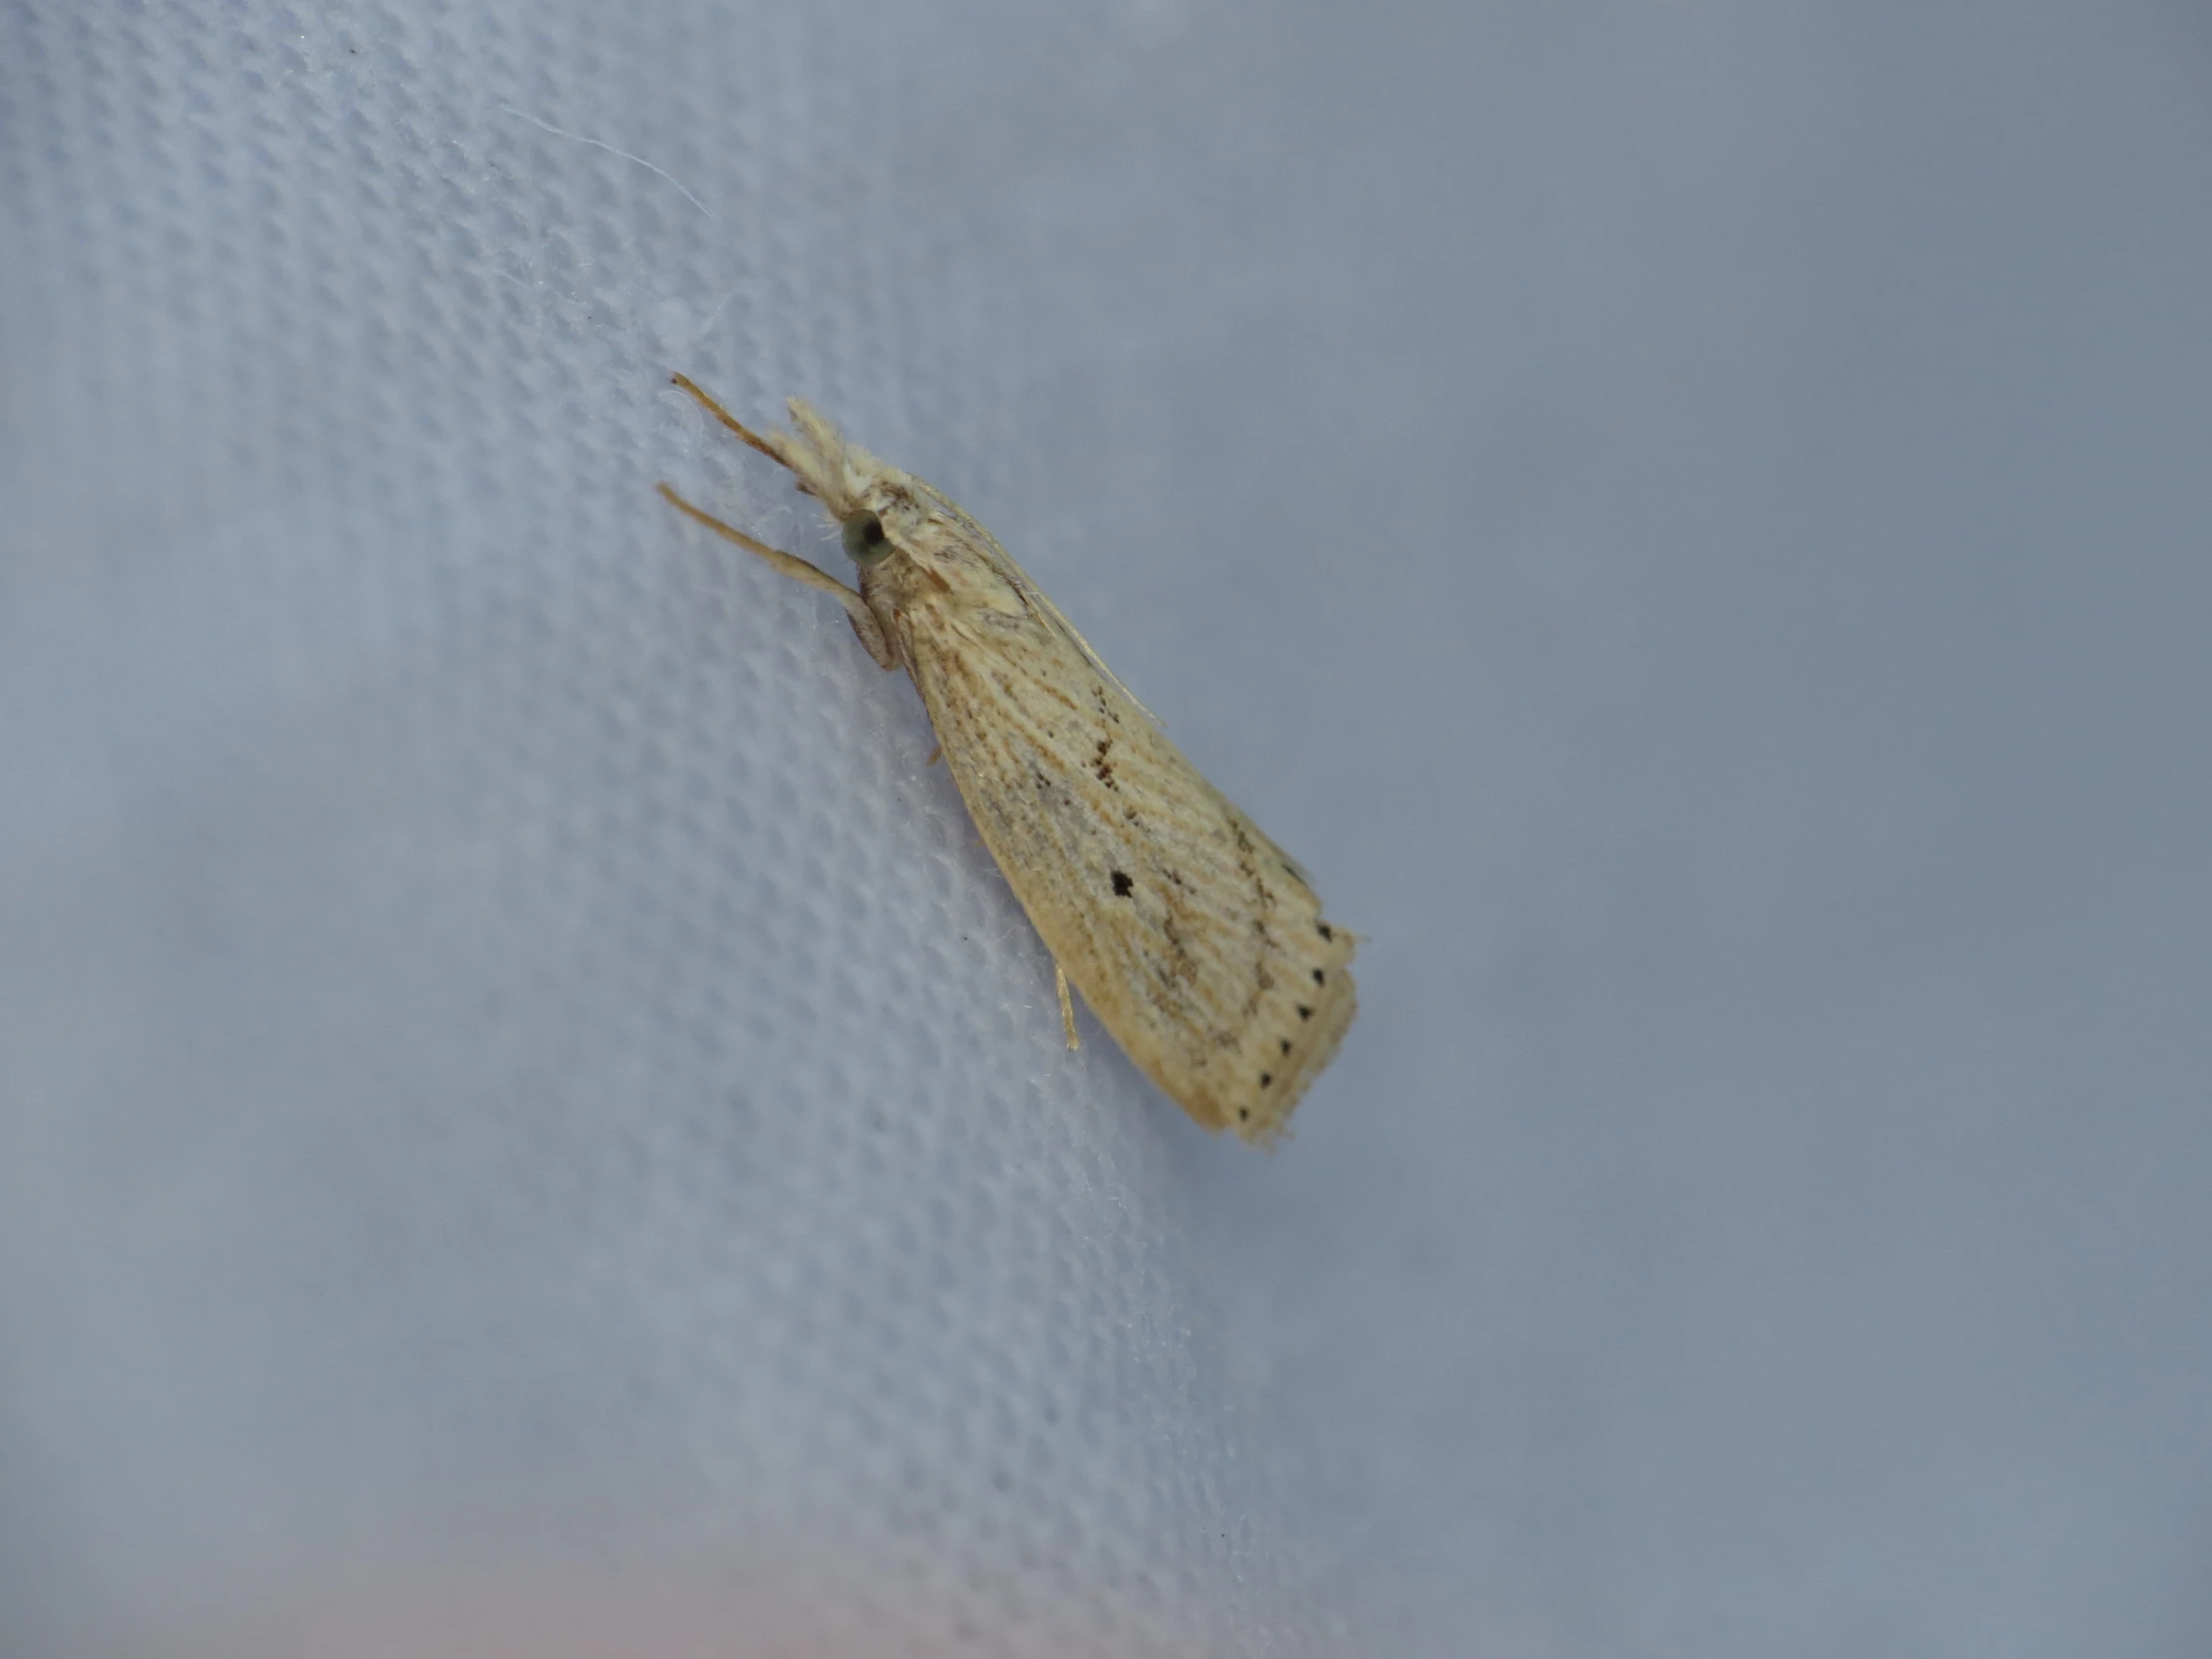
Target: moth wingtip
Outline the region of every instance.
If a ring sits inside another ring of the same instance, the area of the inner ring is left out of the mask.
[[[1272,1155],[1281,1150],[1294,1134],[1288,1114],[1263,1121],[1233,1126],[1239,1141],[1263,1154]]]
[[[1289,1106],[1277,1102],[1264,1108],[1249,1104],[1239,1104],[1204,1126],[1217,1133],[1226,1127],[1241,1143],[1271,1154],[1292,1135],[1291,1121],[1296,1101],[1295,1096]]]

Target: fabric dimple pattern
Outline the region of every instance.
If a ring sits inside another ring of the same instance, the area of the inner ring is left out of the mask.
[[[803,389],[891,447],[919,431],[994,484],[986,306],[933,228],[889,231],[885,101],[928,64],[895,9],[383,5],[332,8],[247,4],[13,9],[0,31],[8,488],[6,677],[40,696],[0,701],[0,855],[29,872],[0,939],[0,1036],[20,1105],[0,1121],[0,1460],[27,1546],[0,1532],[0,1595],[23,1637],[61,1653],[114,1623],[151,1652],[300,1599],[310,1626],[386,1617],[379,1589],[478,1620],[559,1604],[576,1633],[654,1613],[718,1642],[783,1628],[900,1652],[1307,1652],[1312,1632],[1227,1414],[1194,1376],[1167,1108],[1100,1035],[1064,1056],[1047,960],[973,834],[908,687],[875,671],[833,613],[675,521],[650,492],[661,475],[792,541],[813,514],[665,388],[681,365],[763,419]],[[710,204],[712,219],[652,172],[506,112],[510,108],[648,157]]]

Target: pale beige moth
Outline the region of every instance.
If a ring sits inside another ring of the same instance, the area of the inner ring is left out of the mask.
[[[760,542],[659,486],[675,507],[795,579],[837,597],[862,645],[885,671],[903,666],[923,701],[945,762],[982,838],[1057,964],[1060,1002],[1070,1047],[1076,1042],[1068,980],[1142,1071],[1204,1127],[1264,1143],[1281,1133],[1295,1103],[1333,1056],[1356,1011],[1352,932],[1327,920],[1303,870],[1191,765],[1041,591],[983,528],[938,490],[845,442],[832,424],[800,399],[790,400],[795,432],[755,434],[681,373],[673,379],[739,439],[788,468],[838,525],[857,574],[857,592],[804,560]]]

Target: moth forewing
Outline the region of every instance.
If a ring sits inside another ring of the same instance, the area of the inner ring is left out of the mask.
[[[844,442],[830,422],[794,399],[795,434],[754,435],[681,375],[676,380],[743,440],[784,463],[840,524],[860,575],[857,592],[706,515],[661,486],[679,507],[798,579],[835,590],[876,660],[906,667],[926,707],[951,774],[987,845],[1054,959],[1135,1063],[1202,1126],[1264,1143],[1282,1132],[1295,1102],[1333,1056],[1356,1011],[1352,933],[1326,920],[1301,868],[1202,777],[993,538],[938,491]]]
[[[1051,952],[1134,1062],[1203,1125],[1264,1141],[1279,1132],[1301,1093],[1332,1056],[1356,1005],[1351,973],[1352,936],[1323,919],[1318,901],[1288,857],[1204,780],[1127,695],[1066,653],[1008,644],[980,656],[967,642],[917,635],[911,668],[956,781],[985,840]]]

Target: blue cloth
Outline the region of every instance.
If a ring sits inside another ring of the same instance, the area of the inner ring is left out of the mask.
[[[1689,6],[631,4],[202,3],[7,7],[0,37],[0,1591],[11,1653],[284,1651],[276,1629],[542,1630],[533,1652],[664,1619],[670,1652],[836,1638],[844,1651],[1808,1655],[2201,1653],[2212,1429],[2206,927],[2212,923],[2212,216],[2207,37],[2171,5]],[[1063,1051],[1048,959],[971,831],[909,687],[872,669],[834,609],[677,519],[657,479],[841,572],[813,508],[666,385],[678,368],[762,421],[796,391],[988,523],[1211,776],[1304,862],[1361,945],[1362,1018],[1273,1158],[1203,1137],[1096,1030]]]

